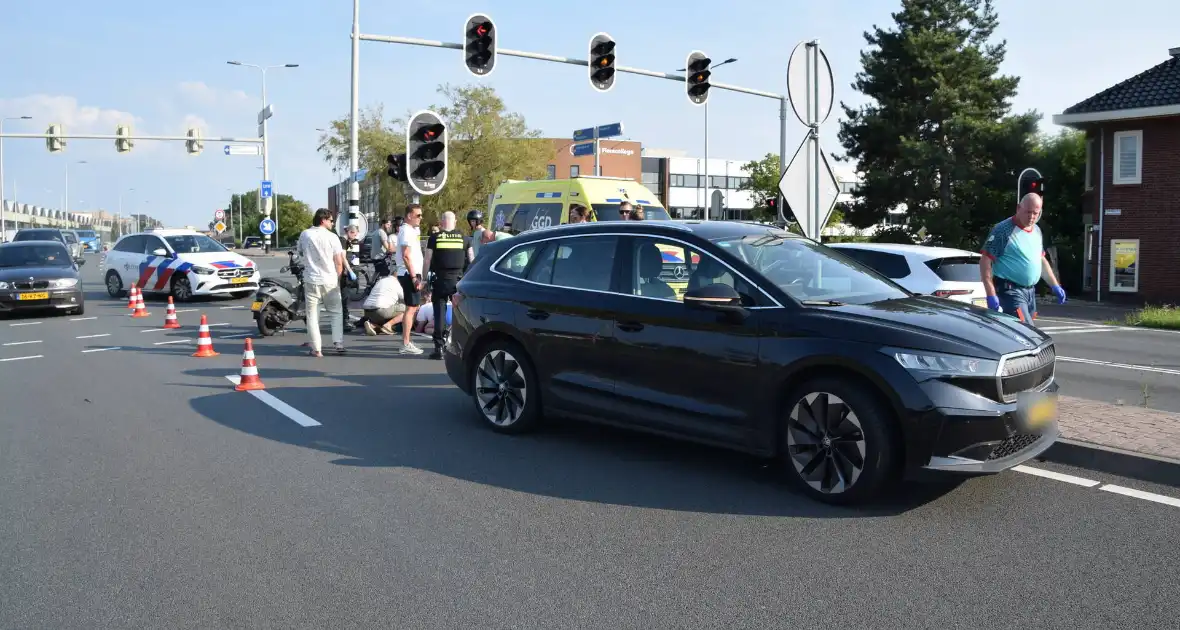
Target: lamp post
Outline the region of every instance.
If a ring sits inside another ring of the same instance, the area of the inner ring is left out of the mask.
[[[20,116],[16,117],[10,117],[0,118],[0,242],[4,242],[6,233],[5,208],[4,204],[5,200],[5,184],[3,162],[3,122],[9,120],[31,120],[32,116]]]

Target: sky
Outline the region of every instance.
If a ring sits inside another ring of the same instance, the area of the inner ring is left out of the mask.
[[[0,117],[31,115],[32,121],[6,121],[5,132],[43,133],[50,123],[62,123],[68,132],[113,134],[116,124],[130,123],[137,134],[182,135],[189,126],[199,126],[204,136],[256,137],[256,116],[262,104],[259,71],[225,64],[229,59],[260,65],[298,63],[299,68],[268,71],[266,88],[275,113],[270,125],[270,172],[276,193],[291,194],[315,207],[327,206],[327,188],[339,181],[317,152],[317,130],[349,112],[352,0],[206,0],[200,3],[137,0],[9,2],[0,21]],[[478,11],[494,17],[502,47],[584,59],[591,35],[604,30],[617,40],[618,65],[671,72],[683,67],[688,52],[700,49],[717,61],[735,56],[739,61],[716,70],[713,80],[781,94],[787,90],[786,70],[791,51],[798,42],[818,37],[833,69],[837,102],[863,103],[851,86],[857,72],[866,29],[888,25],[901,0],[730,0],[724,4],[703,1],[597,0],[591,3],[488,0],[428,3],[399,0],[361,0],[361,32],[459,42],[467,16]],[[590,88],[584,68],[502,56],[490,78],[469,76],[458,51],[362,41],[360,106],[383,104],[390,117],[436,104],[438,84],[485,83],[494,87],[509,107],[549,137],[567,137],[577,128],[622,121],[628,138],[648,148],[676,149],[701,157],[705,139],[703,111],[687,102],[682,83],[620,73],[613,91],[602,95]],[[131,153],[119,154],[108,140],[74,140],[64,153],[49,154],[43,140],[11,139],[4,143],[5,198],[53,208],[61,208],[68,172],[70,209],[145,212],[171,225],[204,225],[235,193],[258,186],[262,160],[256,156],[224,156],[221,143],[207,141],[202,155],[189,156],[180,142],[139,142]],[[1176,0],[1033,0],[997,0],[1001,37],[1009,42],[1004,72],[1023,77],[1013,111],[1041,111],[1043,129],[1052,131],[1051,115],[1167,59],[1167,49],[1180,46]],[[778,103],[774,100],[715,90],[709,100],[709,157],[748,161],[778,150]],[[825,150],[837,151],[838,104],[820,133]],[[788,153],[802,140],[803,128],[793,116],[788,120]]]

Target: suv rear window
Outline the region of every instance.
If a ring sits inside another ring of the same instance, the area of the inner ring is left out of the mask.
[[[980,282],[979,256],[963,256],[961,257],[949,257],[929,260],[924,263],[943,281],[960,282]]]
[[[55,230],[19,230],[13,240],[16,241],[62,241],[61,233]]]

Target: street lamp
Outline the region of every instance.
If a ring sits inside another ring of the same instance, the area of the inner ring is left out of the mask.
[[[4,185],[5,185],[3,164],[3,125],[4,121],[13,120],[31,120],[32,116],[19,116],[15,117],[8,117],[0,118],[0,242],[5,241],[6,227],[4,211],[5,190]]]
[[[709,215],[708,148],[709,133],[708,110],[708,100],[704,104],[704,123],[705,127],[704,134],[704,181],[703,186],[704,190],[702,207],[704,220],[709,220]],[[729,58],[724,61],[714,65],[710,66],[709,70],[712,71],[719,67],[739,61],[735,58]],[[684,72],[688,70],[679,68],[678,72]]]
[[[230,65],[254,68],[261,71],[262,79],[262,106],[264,111],[268,105],[266,83],[266,73],[268,69],[287,68],[297,68],[300,64],[279,64],[265,66],[261,65],[244,63],[239,61],[226,61]],[[262,159],[263,181],[269,181],[269,164],[268,119],[263,119],[261,123],[262,127]],[[264,215],[269,219],[271,212],[271,204],[269,196],[263,204]],[[269,253],[269,236],[264,236],[264,249]]]

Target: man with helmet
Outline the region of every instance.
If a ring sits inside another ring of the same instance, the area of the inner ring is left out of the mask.
[[[466,252],[466,257],[468,265],[475,260],[480,248],[485,241],[485,235],[488,231],[483,225],[484,217],[482,211],[475,209],[471,209],[467,214],[467,220],[468,224],[471,229],[471,237]]]

